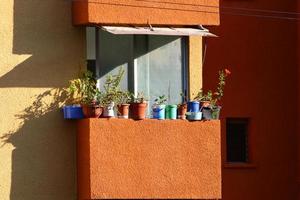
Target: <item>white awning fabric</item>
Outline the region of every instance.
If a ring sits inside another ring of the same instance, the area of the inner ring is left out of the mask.
[[[209,30],[201,26],[197,28],[175,28],[169,27],[171,28],[165,27],[130,27],[110,26],[101,26],[102,29],[113,34],[122,35],[157,35],[178,36],[197,36],[195,35],[206,37],[217,37],[217,36],[209,32]]]

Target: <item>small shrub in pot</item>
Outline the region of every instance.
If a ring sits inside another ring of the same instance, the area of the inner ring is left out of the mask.
[[[135,119],[136,120],[142,120],[146,118],[148,104],[146,99],[143,93],[138,93],[137,97],[133,97],[132,102],[130,105],[130,112],[131,118]]]
[[[221,107],[220,104],[221,99],[224,95],[224,90],[226,83],[226,79],[231,73],[228,69],[224,69],[219,71],[219,81],[218,83],[216,92],[213,92],[209,90],[207,93],[203,93],[203,91],[199,92],[196,98],[201,104],[201,109],[203,113],[203,119],[219,119]]]
[[[131,101],[133,97],[133,94],[127,91],[125,92],[124,93],[123,91],[119,93],[119,96],[117,102],[118,113],[118,117],[124,119],[128,119],[129,117],[129,109]]]
[[[167,102],[167,97],[165,95],[161,95],[163,96],[159,96],[156,100],[155,98],[155,102],[153,106],[152,105],[153,118],[155,119],[164,120],[165,118],[165,113],[166,113],[165,111],[166,107],[165,103]]]
[[[183,93],[181,93],[180,96],[182,97],[183,101],[183,103],[179,104],[178,105],[177,111],[178,119],[182,119],[184,120],[186,119],[187,107],[188,107],[187,102],[187,96]]]
[[[122,67],[116,75],[108,75],[104,84],[104,91],[101,98],[102,98],[102,103],[104,106],[104,110],[103,117],[112,118],[110,117],[115,117],[114,106],[115,108],[115,103],[117,103],[118,99],[119,99],[122,92],[120,89],[120,84],[123,78],[125,71]]]
[[[99,89],[95,86],[97,82],[93,75],[91,71],[87,71],[82,74],[80,78],[76,79],[70,81],[70,85],[69,86],[68,91],[70,98],[73,98],[73,102],[75,102],[81,105],[83,113],[85,118],[98,118],[102,114],[103,108],[97,100],[96,96],[100,93]]]

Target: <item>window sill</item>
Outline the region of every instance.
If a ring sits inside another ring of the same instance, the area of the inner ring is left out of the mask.
[[[254,163],[229,163],[227,162],[223,164],[223,168],[228,169],[256,169],[257,167],[258,166]]]

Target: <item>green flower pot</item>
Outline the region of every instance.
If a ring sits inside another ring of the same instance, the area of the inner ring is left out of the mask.
[[[170,105],[166,106],[166,119],[176,120],[177,118],[177,105]]]

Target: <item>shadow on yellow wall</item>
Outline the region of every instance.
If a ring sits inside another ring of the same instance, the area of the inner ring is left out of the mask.
[[[43,91],[33,98],[31,94],[21,94],[19,102],[24,105],[28,105],[32,98],[36,99],[33,104],[24,108],[23,112],[14,114],[16,119],[21,119],[23,122],[17,130],[6,134],[1,139],[3,143],[12,143],[15,148],[12,153],[12,166],[10,200],[57,199],[76,199],[76,123],[63,120],[63,116],[60,108],[65,98],[62,88],[67,84],[69,80],[77,76],[84,57],[84,29],[72,27],[71,16],[71,1],[63,0],[45,0],[41,1],[33,0],[14,0],[13,49],[12,54],[33,54],[30,58],[15,67],[0,78],[0,88],[19,88],[22,93],[22,88],[26,88],[23,92],[31,88],[35,91]],[[18,94],[12,95],[8,98],[19,98]],[[15,106],[8,101],[7,106]]]
[[[0,87],[6,87],[43,88],[64,87],[69,79],[74,78],[80,70],[79,68],[85,60],[84,33],[85,28],[75,27],[72,26],[71,9],[71,1],[67,0],[44,0],[43,2],[34,0],[14,0],[13,41],[13,54],[17,55],[28,54],[32,54],[31,58],[16,66],[8,73],[1,77],[0,82]]]
[[[75,169],[76,163],[76,123],[63,120],[62,113],[59,112],[61,103],[65,101],[65,92],[59,89],[51,89],[35,97],[36,99],[33,104],[25,109],[23,113],[16,115],[16,117],[23,120],[23,124],[18,131],[9,133],[5,135],[1,138],[4,143],[12,143],[16,148],[12,154],[12,174],[10,199],[50,199],[51,196],[57,199],[68,199],[73,195],[75,199],[76,177],[76,173]],[[45,102],[50,98],[54,98],[50,104]]]

